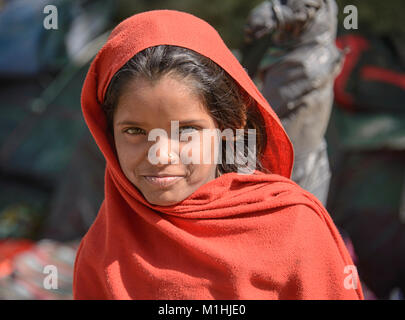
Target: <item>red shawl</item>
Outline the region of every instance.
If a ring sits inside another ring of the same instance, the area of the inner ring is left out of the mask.
[[[348,275],[344,267],[354,265],[341,237],[329,215],[318,200],[289,179],[293,162],[292,146],[276,115],[215,30],[206,22],[190,14],[168,10],[156,10],[135,15],[125,20],[116,27],[92,63],[86,78],[82,93],[82,107],[86,122],[107,162],[105,177],[105,198],[95,221],[81,242],[75,262],[73,290],[75,299],[362,299],[363,295],[359,283],[357,289],[345,288]],[[225,174],[205,184],[182,202],[168,207],[151,205],[123,174],[114,151],[108,141],[106,119],[100,106],[111,78],[129,59],[145,48],[162,44],[179,46],[191,49],[213,60],[231,75],[247,93],[255,99],[264,118],[269,141],[261,163],[274,174],[255,173],[251,175]]]

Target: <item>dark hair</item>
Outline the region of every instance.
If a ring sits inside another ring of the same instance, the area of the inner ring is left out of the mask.
[[[201,98],[208,111],[217,122],[221,131],[229,127],[236,133],[235,129],[244,129],[245,148],[244,156],[251,155],[248,151],[247,134],[247,129],[256,129],[256,150],[255,154],[257,170],[268,172],[259,162],[267,141],[264,121],[254,99],[249,95],[219,66],[211,60],[191,50],[182,47],[167,45],[160,45],[145,49],[137,54],[131,59],[113,76],[107,89],[102,107],[106,115],[110,132],[113,134],[113,116],[120,96],[129,80],[137,78],[147,79],[153,82],[168,74],[187,80],[191,87]],[[218,173],[237,172],[241,165],[223,163],[218,165]],[[226,144],[222,142],[222,160],[226,155]]]

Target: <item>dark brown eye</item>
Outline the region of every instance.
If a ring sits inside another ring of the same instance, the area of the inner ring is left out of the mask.
[[[135,135],[146,134],[146,131],[140,128],[136,127],[130,127],[132,128],[128,128],[123,131],[126,133],[127,133],[131,135]]]
[[[179,129],[180,133],[191,133],[195,131],[198,131],[199,129],[199,128],[192,126],[184,126],[180,128]]]

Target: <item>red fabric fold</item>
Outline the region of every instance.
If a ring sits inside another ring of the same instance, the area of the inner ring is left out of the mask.
[[[216,31],[206,22],[190,14],[169,10],[157,10],[134,15],[117,26],[92,63],[83,87],[82,106],[86,122],[107,162],[105,177],[105,199],[95,221],[81,242],[76,258],[73,287],[74,299],[363,299],[360,283],[355,289],[344,287],[348,276],[344,268],[353,263],[340,235],[328,213],[317,199],[289,179],[293,163],[292,146],[278,118]],[[262,162],[273,174],[265,174],[257,171],[251,175],[228,173],[207,183],[181,202],[168,207],[151,205],[123,174],[114,151],[108,142],[106,120],[100,106],[109,82],[114,74],[135,54],[148,47],[162,44],[181,46],[195,51],[213,60],[232,76],[247,93],[255,99],[264,118],[269,139]]]

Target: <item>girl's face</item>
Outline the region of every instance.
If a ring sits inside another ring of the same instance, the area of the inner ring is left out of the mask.
[[[179,121],[179,136],[183,132],[190,134],[200,134],[202,138],[202,129],[217,129],[217,124],[206,109],[202,101],[184,81],[181,82],[171,75],[165,75],[155,82],[142,79],[138,79],[130,81],[120,97],[114,115],[114,140],[119,162],[124,174],[140,191],[149,203],[156,205],[167,206],[175,204],[185,199],[201,186],[215,178],[217,165],[212,160],[209,165],[201,161],[197,164],[183,164],[180,158],[181,150],[187,142],[180,141],[178,151],[172,149],[171,132],[171,121]],[[160,149],[156,152],[156,156],[168,159],[168,164],[152,164],[149,160],[148,155],[149,149],[158,141],[148,141],[148,133],[153,129],[164,129],[167,134],[168,149]],[[203,146],[202,139],[198,140],[201,153],[212,145]],[[177,157],[177,163],[172,162]]]

